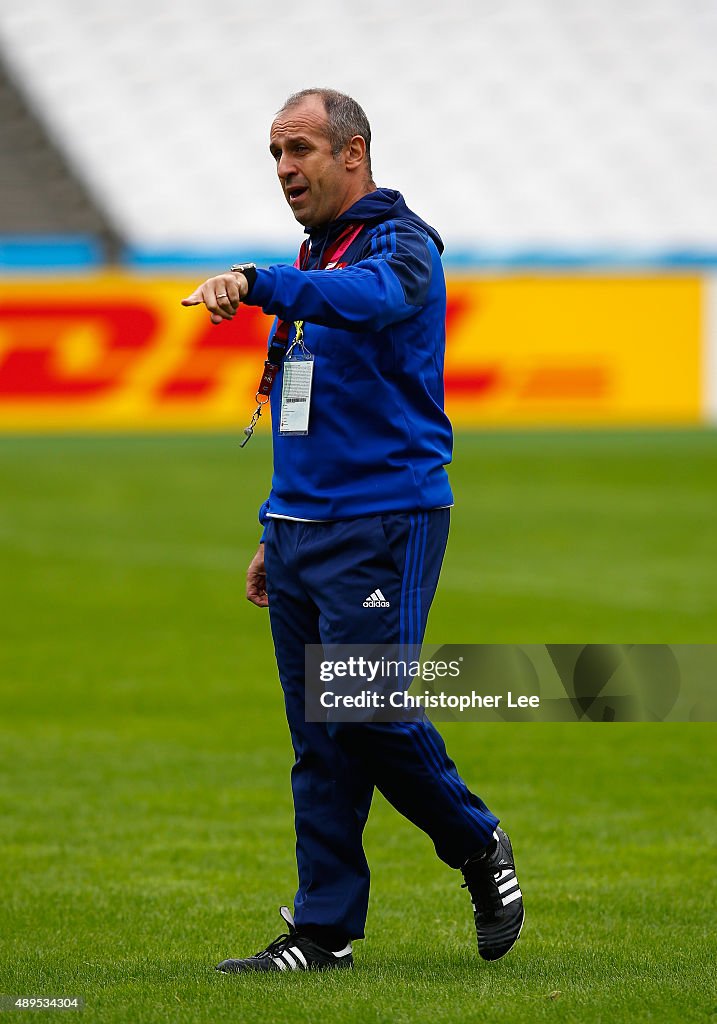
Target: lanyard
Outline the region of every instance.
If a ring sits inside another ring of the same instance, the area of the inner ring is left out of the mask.
[[[268,403],[274,382],[279,371],[288,346],[291,322],[279,319],[266,359],[255,397],[258,404],[250,423],[244,430],[245,438],[239,447],[244,447],[251,437],[264,405]],[[363,224],[349,224],[332,245],[322,255],[317,269],[336,269],[341,258],[359,235],[363,228]],[[310,252],[310,242],[306,238],[301,247],[293,267],[304,270]],[[303,334],[303,321],[294,321],[297,340],[301,339]]]

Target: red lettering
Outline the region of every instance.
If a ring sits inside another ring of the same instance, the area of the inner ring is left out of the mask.
[[[538,367],[531,371],[519,393],[519,398],[548,400],[595,399],[604,397],[609,387],[609,375],[605,366],[554,366]]]
[[[461,398],[482,397],[497,390],[503,384],[501,371],[495,365],[468,368],[464,365],[455,365],[459,360],[448,359],[445,372],[445,391],[448,398],[457,397]],[[446,313],[447,349],[450,356],[451,348],[451,333],[457,329],[461,320],[468,316],[475,316],[480,309],[480,303],[463,295],[452,295],[449,288]]]
[[[158,387],[157,394],[161,399],[181,399],[203,397],[210,393],[220,384],[227,364],[241,360],[249,359],[256,364],[257,381],[266,355],[269,321],[259,308],[243,307],[234,320],[214,325],[205,317],[205,324],[186,353],[181,363],[171,376]]]
[[[445,388],[447,396],[464,398],[473,397],[483,397],[488,393],[497,391],[503,385],[503,375],[498,367],[485,367],[466,372],[445,372]]]
[[[91,399],[117,387],[119,379],[150,345],[157,323],[155,314],[149,308],[109,302],[105,303],[61,303],[38,310],[28,309],[26,303],[5,303],[0,311],[0,331],[8,332],[14,344],[0,356],[0,395],[6,398],[57,400],[68,399]],[[102,346],[94,364],[79,371],[68,370],[62,366],[61,351],[71,331],[84,326],[96,328]]]

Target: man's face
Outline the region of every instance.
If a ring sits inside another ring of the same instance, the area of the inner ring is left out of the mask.
[[[321,97],[309,96],[297,105],[279,113],[272,125],[270,136],[270,150],[276,162],[278,175],[285,196],[297,221],[309,228],[320,227],[334,220],[354,202],[355,178],[347,170],[343,154],[333,155],[326,133],[327,118]]]

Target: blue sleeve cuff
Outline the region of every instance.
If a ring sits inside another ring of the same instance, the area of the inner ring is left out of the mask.
[[[271,269],[257,268],[256,273],[256,277],[247,295],[242,302],[247,305],[263,307],[266,303],[270,301],[274,291],[274,276]]]
[[[266,527],[268,515],[267,517],[269,505],[269,499],[266,499],[260,507],[258,515],[259,521],[262,527]],[[265,539],[265,529],[263,529],[259,543],[264,543]]]

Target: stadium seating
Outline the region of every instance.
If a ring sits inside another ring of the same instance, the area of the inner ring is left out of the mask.
[[[265,145],[271,116],[289,92],[308,85],[330,85],[351,92],[362,102],[374,126],[374,166],[378,183],[402,188],[409,202],[438,226],[454,247],[569,246],[693,247],[712,243],[717,219],[713,116],[716,78],[717,6],[700,0],[527,0],[364,3],[295,4],[285,0],[205,6],[185,0],[98,5],[86,0],[26,0],[0,9],[0,46],[15,78],[70,161],[132,245],[141,248],[246,244],[283,245],[297,234],[290,212],[282,205]]]

